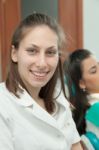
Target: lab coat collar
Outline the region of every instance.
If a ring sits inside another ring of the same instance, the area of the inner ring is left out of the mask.
[[[30,96],[26,90],[25,89],[21,95],[20,93],[20,98],[21,99],[17,100],[19,104],[25,107],[25,108],[32,112],[33,115],[39,119],[52,126],[58,129],[59,127],[58,123],[57,122],[53,117],[54,116],[52,116],[47,112],[40,106],[36,103],[34,99]],[[67,106],[69,105],[64,96],[62,93],[62,91],[59,96],[56,100],[57,103],[59,103],[59,105],[62,105],[64,111],[65,111]],[[28,108],[31,107],[32,107],[32,109]]]
[[[28,107],[33,105],[34,101],[33,99],[24,88],[22,93],[19,93],[20,98],[17,99],[19,100],[17,100],[19,104],[25,107]]]
[[[25,107],[29,107],[29,106],[37,104],[38,105],[35,101],[24,88],[22,93],[19,93],[20,99],[18,101],[19,104],[24,106]],[[68,105],[69,107],[69,104],[64,95],[62,91],[60,93],[59,89],[57,89],[59,90],[55,89],[54,98],[56,94],[56,97],[59,93],[59,95],[56,99],[55,101],[61,105],[66,108]]]
[[[98,99],[99,101],[99,93],[91,93],[93,94],[89,94],[88,98],[93,99]]]
[[[91,93],[93,94],[89,94],[88,97],[89,103],[92,105],[97,102],[99,102],[99,93]]]
[[[25,107],[25,109],[29,111],[30,112],[32,112],[29,114],[33,115],[40,120],[41,120],[46,123],[56,128],[58,128],[57,125],[56,120],[47,112],[40,106],[35,102],[35,101],[28,93],[25,89],[23,89],[23,93],[20,93],[20,97],[21,98],[17,99],[17,104],[18,102],[21,106]]]
[[[57,97],[56,102],[57,102],[65,108],[65,109],[70,106],[69,102],[67,100],[64,95],[62,91],[61,91],[59,96]]]

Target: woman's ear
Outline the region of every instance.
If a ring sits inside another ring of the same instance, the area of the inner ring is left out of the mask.
[[[14,45],[12,45],[11,48],[11,58],[13,62],[17,62],[17,51]]]
[[[82,89],[86,89],[86,87],[85,83],[83,79],[82,78],[79,82],[79,87]]]

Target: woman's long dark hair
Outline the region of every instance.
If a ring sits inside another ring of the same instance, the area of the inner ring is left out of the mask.
[[[84,133],[85,133],[86,124],[85,123],[85,117],[84,119],[86,111],[89,107],[87,95],[88,95],[87,91],[84,91],[80,88],[79,83],[79,82],[82,78],[83,71],[82,64],[83,61],[91,56],[92,54],[89,50],[83,49],[78,49],[76,50],[70,54],[69,58],[68,59],[64,64],[65,76],[67,80],[66,80],[69,90],[69,99],[71,103],[72,103],[75,108],[73,110],[73,117],[77,127],[78,131],[80,134],[80,135]]]
[[[28,16],[23,20],[21,22],[17,28],[14,34],[13,35],[12,39],[11,46],[14,46],[15,50],[17,51],[19,47],[21,41],[31,29],[36,28],[34,27],[39,26],[46,25],[47,26],[57,35],[58,39],[58,45],[59,53],[62,49],[65,43],[65,35],[62,29],[58,23],[52,18],[44,14],[38,13],[34,13]],[[53,100],[53,96],[55,89],[56,83],[58,78],[60,78],[61,82],[61,87],[65,95],[66,96],[64,88],[63,75],[62,70],[61,59],[59,55],[59,62],[57,66],[56,70],[53,76],[49,82],[42,88],[39,94],[40,98],[43,98],[44,100],[47,111],[51,113],[52,111],[53,113],[54,104]],[[18,85],[20,85],[27,90],[23,82],[22,81],[18,72],[18,68],[17,63],[13,62],[11,58],[11,54],[12,48],[10,51],[10,63],[7,77],[6,81],[6,85],[7,89],[11,92],[16,96],[19,97],[18,92],[18,91],[22,92],[22,88]]]

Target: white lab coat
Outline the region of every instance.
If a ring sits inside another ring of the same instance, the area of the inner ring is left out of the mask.
[[[71,147],[73,143],[79,142],[80,138],[79,136],[72,118],[68,103],[62,93],[56,101],[56,109],[55,113],[51,115],[48,113],[36,103],[28,93],[24,90],[24,93],[20,95],[20,99],[16,97],[7,90],[4,83],[1,83],[0,86],[0,150],[71,150]]]

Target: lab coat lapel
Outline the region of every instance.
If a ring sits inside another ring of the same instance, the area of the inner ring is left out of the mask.
[[[36,100],[32,100],[34,99],[27,93],[28,92],[24,90],[24,93],[20,95],[20,98],[19,103],[25,107],[27,108],[25,109],[27,109],[32,112],[30,113],[35,116],[35,117],[48,124],[56,128],[57,128],[57,123],[55,119],[47,112],[40,106],[34,101]],[[29,108],[30,107],[32,108]]]
[[[33,105],[33,112],[32,110],[33,115],[34,115],[39,119],[44,122],[56,128],[58,128],[57,125],[57,123],[55,119],[47,112],[37,104],[39,106]]]

